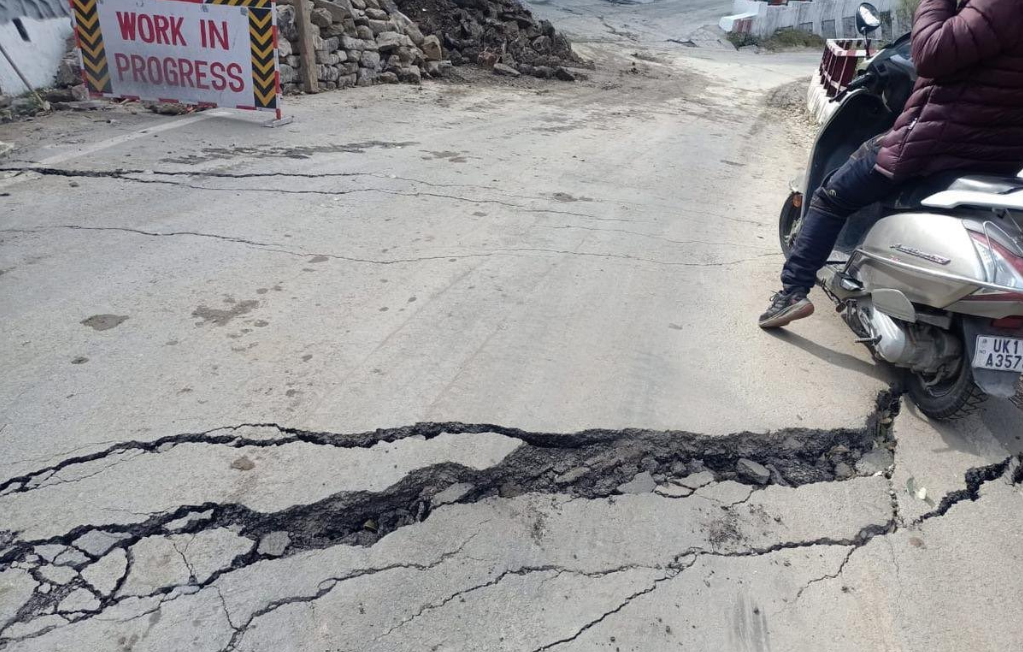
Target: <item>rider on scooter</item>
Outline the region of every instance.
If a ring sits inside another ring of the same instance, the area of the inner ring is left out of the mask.
[[[772,297],[770,307],[758,320],[761,328],[777,328],[813,314],[814,306],[806,296],[816,281],[816,274],[826,263],[848,216],[890,195],[907,179],[952,170],[1016,175],[1023,166],[1023,0],[965,0],[958,8],[955,0],[922,0],[913,22],[912,56],[920,77],[910,99],[891,131],[867,142],[815,192],[781,276],[783,289]]]

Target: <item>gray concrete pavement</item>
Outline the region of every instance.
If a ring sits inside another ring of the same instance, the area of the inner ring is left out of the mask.
[[[368,88],[287,100],[294,124],[270,131],[249,115],[212,112],[172,119],[122,110],[58,115],[2,128],[16,148],[0,166],[0,311],[0,650],[550,650],[784,649],[999,650],[1017,648],[1020,556],[1020,474],[1012,459],[1023,451],[1021,412],[996,403],[961,424],[942,425],[876,400],[892,381],[827,309],[777,336],[760,333],[754,320],[774,288],[780,265],[774,216],[805,154],[806,124],[770,101],[777,89],[809,76],[816,54],[751,55],[725,51],[711,41],[719,3],[624,5],[560,2],[536,8],[573,34],[599,67],[586,82],[496,81]]]
[[[275,423],[312,429],[355,431],[427,421],[487,422],[531,429],[570,431],[588,427],[680,427],[700,433],[861,425],[882,383],[873,365],[832,320],[815,320],[787,339],[765,338],[748,316],[759,312],[773,288],[779,262],[772,221],[786,180],[801,163],[783,128],[775,128],[761,92],[803,76],[812,56],[772,60],[771,72],[746,70],[743,58],[651,64],[647,73],[622,77],[612,68],[589,84],[518,88],[429,85],[421,90],[393,87],[295,100],[296,123],[281,131],[259,130],[247,116],[214,117],[125,142],[147,125],[168,125],[165,118],[137,116],[112,129],[85,116],[62,116],[88,143],[106,147],[81,156],[80,145],[49,147],[33,139],[11,162],[63,159],[58,168],[99,172],[95,177],[12,179],[6,189],[5,273],[7,367],[25,370],[0,380],[9,402],[2,474],[17,475],[39,458],[108,443],[111,427],[142,440],[242,423]],[[102,332],[80,322],[104,313],[128,318]],[[803,396],[795,407],[777,373],[793,380]],[[385,128],[355,118],[371,110]],[[840,392],[820,389],[820,377],[827,377]]]

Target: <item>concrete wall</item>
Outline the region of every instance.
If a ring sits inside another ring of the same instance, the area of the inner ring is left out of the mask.
[[[733,14],[720,19],[720,27],[725,31],[747,31],[755,36],[766,37],[783,28],[798,28],[813,32],[825,38],[859,37],[855,30],[855,12],[863,0],[830,0],[792,1],[785,5],[770,6],[766,2],[755,0],[733,0]],[[901,25],[895,11],[899,0],[871,0],[882,14],[883,27],[871,37],[885,40],[894,39],[910,29],[910,25]]]
[[[67,38],[72,34],[72,25],[70,19],[65,17],[40,20],[25,17],[19,19],[24,31],[24,36],[14,21],[0,24],[0,42],[22,72],[29,80],[34,88],[44,87],[53,83],[65,51]],[[17,76],[4,57],[0,56],[0,93],[11,95],[18,95],[28,90]]]

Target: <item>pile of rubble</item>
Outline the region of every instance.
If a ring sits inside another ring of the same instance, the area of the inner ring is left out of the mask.
[[[452,64],[475,63],[491,67],[496,63],[512,68],[520,73],[545,78],[556,76],[569,81],[574,75],[563,66],[578,66],[584,62],[573,52],[571,43],[564,35],[557,33],[552,24],[545,20],[538,21],[518,0],[395,0],[401,10],[416,21],[423,32],[440,38]]]
[[[312,0],[310,18],[318,84],[322,90],[396,82],[419,83],[424,76],[439,77],[446,66],[473,62],[494,69],[496,73],[514,76],[525,74],[544,78],[575,79],[576,75],[563,66],[583,63],[572,51],[571,43],[547,21],[537,21],[518,0],[313,0]],[[279,0],[278,26],[280,34],[281,80],[285,94],[301,90],[302,64],[299,54],[299,33],[291,0]]]
[[[316,65],[316,75],[321,91],[380,83],[419,82],[424,75],[440,76],[442,49],[438,37],[424,35],[414,23],[392,5],[388,10],[380,0],[314,0],[310,18]],[[295,92],[301,89],[302,63],[299,54],[299,33],[295,18],[295,9],[288,0],[281,0],[278,12],[280,71],[284,93]]]

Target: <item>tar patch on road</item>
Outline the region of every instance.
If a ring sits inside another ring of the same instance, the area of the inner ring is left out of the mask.
[[[227,324],[237,317],[247,314],[259,306],[259,302],[255,300],[246,300],[238,302],[231,298],[227,298],[224,302],[231,306],[225,309],[216,309],[201,305],[192,312],[192,316],[201,319],[196,325],[200,326],[210,323],[216,326],[223,326]]]
[[[116,327],[128,319],[129,316],[108,314],[100,314],[91,316],[79,323],[89,327],[97,331],[105,331]]]

